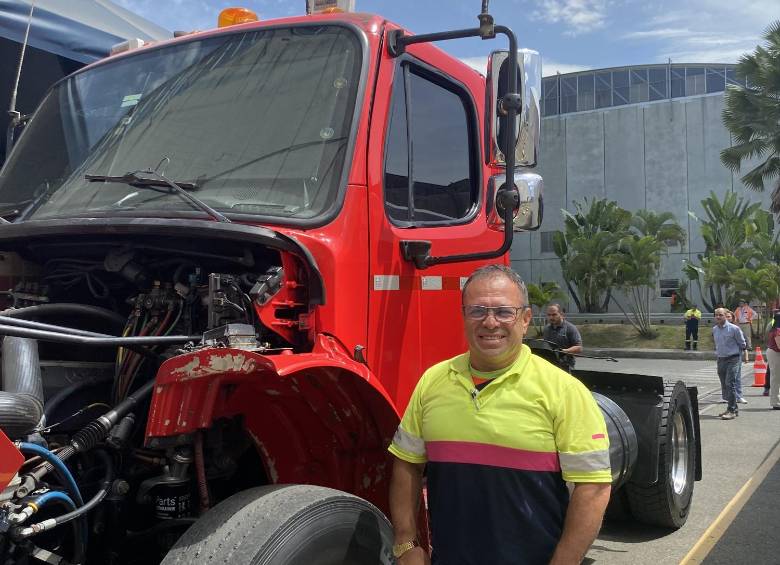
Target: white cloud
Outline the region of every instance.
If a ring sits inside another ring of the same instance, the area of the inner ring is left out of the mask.
[[[572,36],[590,32],[600,28],[604,27],[607,17],[607,5],[606,0],[542,0],[539,6],[531,14],[531,18],[548,23],[563,23],[567,29],[565,34]]]
[[[777,12],[777,0],[755,0],[737,8],[732,0],[689,0],[685,3],[672,5],[666,11],[664,5],[653,7],[653,15],[644,20],[637,19],[644,24],[621,35],[620,39],[629,44],[656,45],[657,61],[666,61],[669,57],[674,62],[736,63],[741,55],[754,50],[761,41],[760,36],[772,14]]]

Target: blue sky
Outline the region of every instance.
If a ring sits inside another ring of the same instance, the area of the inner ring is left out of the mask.
[[[497,22],[514,29],[521,47],[534,48],[542,53],[545,76],[579,70],[636,64],[679,62],[734,63],[741,54],[753,50],[760,41],[760,35],[772,19],[780,19],[780,2],[776,0],[754,0],[739,4],[731,0],[491,0],[490,10]],[[113,0],[118,4],[170,30],[208,29],[215,26],[218,13],[222,8],[237,5],[253,9],[264,19],[305,13],[305,0]],[[416,33],[423,33],[476,26],[481,0],[355,0],[357,11],[381,14]],[[478,69],[483,69],[490,49],[505,48],[505,41],[458,40],[441,46]]]

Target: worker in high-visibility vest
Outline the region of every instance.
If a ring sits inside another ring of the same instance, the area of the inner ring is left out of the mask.
[[[690,308],[684,313],[685,325],[685,350],[697,350],[698,342],[698,332],[699,324],[702,314],[696,304],[692,304]]]

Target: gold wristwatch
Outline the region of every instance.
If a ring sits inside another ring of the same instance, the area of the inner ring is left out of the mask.
[[[406,542],[393,545],[392,551],[395,558],[399,558],[407,552],[415,547],[419,547],[419,542],[415,539]]]

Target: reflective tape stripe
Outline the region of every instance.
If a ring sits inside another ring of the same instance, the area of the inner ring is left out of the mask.
[[[600,471],[611,468],[609,454],[609,450],[598,450],[589,452],[573,453],[559,452],[559,458],[562,471],[571,473]]]
[[[403,275],[388,275],[376,274],[372,276],[373,278],[373,291],[380,291],[455,291],[460,292],[468,277],[432,275],[425,276]]]
[[[374,275],[374,291],[393,290],[400,290],[399,275]]]
[[[418,456],[426,456],[426,449],[424,440],[407,432],[399,425],[393,437],[393,443],[402,450]]]

